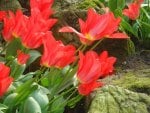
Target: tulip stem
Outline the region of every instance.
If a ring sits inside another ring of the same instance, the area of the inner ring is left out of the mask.
[[[68,93],[75,89],[75,87],[72,87],[66,91],[62,93],[58,96],[57,97],[52,99],[49,103],[48,105],[52,104],[55,100],[62,96],[63,96]]]
[[[0,51],[0,55],[7,49],[8,45],[8,44],[5,46],[1,48],[4,48]]]
[[[87,47],[87,45],[84,45],[84,46],[81,50],[83,53]]]
[[[76,54],[82,49],[84,45],[82,43],[79,48],[76,50],[75,54]]]
[[[96,48],[104,39],[104,38],[100,40],[96,43],[96,44],[91,47],[90,50],[92,50]]]

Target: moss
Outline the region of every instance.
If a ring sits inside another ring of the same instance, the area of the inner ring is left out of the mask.
[[[124,88],[125,88],[135,91],[146,93],[150,94],[150,77],[144,76],[144,72],[148,74],[150,71],[149,69],[146,70],[141,73],[137,72],[129,72],[123,75],[120,79],[114,80],[113,80],[112,84],[120,86]],[[136,74],[138,73],[141,75]]]
[[[100,4],[99,0],[85,0],[76,6],[78,7],[76,8],[83,9],[87,9],[93,7],[94,8],[98,8],[99,10],[100,6],[99,4]]]
[[[93,99],[90,106],[89,111],[88,113],[149,113],[150,100],[150,96],[149,96],[145,94],[132,92],[132,91],[124,89],[124,88],[111,85],[107,85],[97,90]]]

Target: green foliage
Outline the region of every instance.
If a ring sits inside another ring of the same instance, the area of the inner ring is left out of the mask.
[[[109,0],[108,5],[108,6],[110,9],[110,10],[114,12],[116,9],[123,9],[125,6],[125,0]]]
[[[74,108],[78,101],[79,102],[81,100],[83,96],[79,95],[77,95],[77,96],[72,98],[68,101],[67,106],[71,107],[69,108]]]
[[[0,103],[0,113],[5,113],[3,111],[7,109],[8,107],[5,105]]]
[[[32,97],[30,97],[25,101],[23,113],[42,113],[41,110],[40,106],[36,100]]]
[[[130,55],[135,54],[135,46],[132,40],[130,39],[128,39],[127,42],[127,49],[126,47],[127,51],[127,54]]]
[[[22,65],[18,64],[17,60],[15,58],[14,62],[13,60],[11,66],[10,64],[11,70],[11,76],[15,79],[19,78],[23,73],[26,67],[25,63],[24,65]]]
[[[64,111],[64,107],[66,106],[67,102],[62,96],[58,97],[59,98],[55,97],[56,98],[55,101],[50,105],[50,109],[49,113],[63,113]]]
[[[131,91],[124,89],[120,87],[109,85],[102,88],[97,91],[95,96],[92,102],[88,113],[149,113],[147,108],[149,107],[150,103],[150,97],[148,95],[137,93],[135,93]]]
[[[39,90],[34,91],[30,96],[32,97],[37,101],[41,108],[41,110],[45,110],[46,111],[47,110],[46,107],[48,105],[49,101],[47,94],[46,94],[39,89]]]
[[[16,56],[17,54],[17,50],[22,48],[22,43],[21,45],[20,39],[16,38],[8,44],[6,51],[6,55],[7,57],[12,56]]]
[[[141,11],[140,17],[137,21],[138,26],[139,24],[138,28],[140,40],[142,45],[147,48],[150,48],[150,43],[149,45],[150,41],[150,12],[149,14],[150,10],[150,7],[148,6],[146,6],[142,8]]]
[[[133,34],[134,36],[138,37],[138,34],[137,33],[133,28],[126,20],[122,19],[121,24],[121,28],[125,29],[124,30],[124,31],[128,31],[128,32]]]

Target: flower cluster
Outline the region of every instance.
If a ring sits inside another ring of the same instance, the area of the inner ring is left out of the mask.
[[[103,78],[109,75],[113,72],[114,67],[113,66],[116,60],[116,57],[108,57],[108,52],[106,51],[102,52],[99,56],[95,51],[87,51],[85,55],[79,50],[79,51],[72,45],[64,45],[60,40],[58,41],[54,38],[50,30],[57,21],[58,20],[50,17],[54,13],[51,7],[53,3],[53,0],[30,0],[31,14],[30,16],[26,16],[21,10],[17,10],[15,14],[12,11],[2,12],[0,19],[3,20],[4,26],[2,33],[4,40],[10,43],[15,39],[18,38],[25,49],[27,50],[39,48],[42,45],[44,49],[41,58],[40,63],[42,67],[51,68],[55,68],[62,69],[68,65],[79,60],[78,64],[77,76],[79,84],[78,86],[78,90],[81,95],[87,95],[96,88],[97,88],[103,85],[98,79]],[[79,18],[80,32],[77,31],[73,28],[69,26],[64,27],[59,30],[59,32],[74,32],[79,36],[80,40],[83,45],[91,45],[94,41],[104,39],[102,38],[125,39],[129,37],[125,33],[121,33],[118,29],[122,18],[117,17],[117,19],[112,12],[108,12],[104,14],[99,14],[93,9],[89,9],[87,14],[87,18],[84,22],[81,18],[80,20]],[[17,55],[17,60],[18,66],[26,64],[30,56],[27,51],[18,50]],[[3,94],[12,81],[12,78],[9,79],[7,86],[1,86],[5,88],[3,88],[1,95]],[[21,71],[17,72],[18,75],[13,77],[16,79],[20,76],[18,73],[21,73],[24,67],[22,68],[17,67],[16,70],[20,69]],[[13,69],[11,75],[16,73]],[[79,52],[79,58],[77,53]],[[1,74],[3,76],[7,74]]]
[[[59,112],[63,110],[66,105],[74,106],[82,97],[88,95],[94,91],[98,88],[103,86],[105,84],[100,80],[113,74],[114,70],[114,65],[117,59],[113,56],[109,56],[108,52],[105,50],[101,53],[94,51],[94,48],[104,40],[102,39],[126,39],[130,40],[126,32],[127,31],[133,34],[136,34],[128,22],[128,20],[125,16],[132,20],[138,19],[140,11],[140,7],[144,0],[134,0],[134,2],[128,5],[128,8],[124,8],[122,4],[122,10],[113,11],[111,8],[102,8],[105,12],[101,14],[97,12],[93,8],[87,9],[87,18],[84,20],[79,17],[79,31],[70,26],[64,26],[58,30],[59,34],[61,32],[62,34],[68,32],[77,34],[81,42],[78,48],[71,44],[65,44],[60,40],[56,40],[51,29],[56,24],[58,20],[52,16],[54,13],[52,6],[55,0],[30,0],[30,13],[31,14],[27,15],[20,9],[15,12],[9,10],[5,11],[0,11],[0,24],[3,23],[3,27],[1,32],[2,36],[6,43],[0,52],[2,57],[4,56],[0,62],[0,97],[3,97],[1,102],[8,105],[7,111],[14,112],[10,110],[13,110],[22,113],[27,113],[26,109],[27,110],[38,110],[36,112],[42,113],[48,111]],[[55,109],[54,104],[61,102],[57,107],[59,110]],[[9,96],[13,98],[11,102],[7,102],[9,97]],[[11,90],[7,95],[3,95],[9,90]],[[123,14],[114,14],[119,11]],[[34,105],[38,109],[32,109]],[[30,109],[30,104],[26,103],[32,103],[31,107]],[[29,69],[33,67],[33,70]]]

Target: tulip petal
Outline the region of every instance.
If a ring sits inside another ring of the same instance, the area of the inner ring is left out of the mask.
[[[78,90],[81,95],[88,95],[95,89],[99,87],[103,86],[103,83],[95,81],[93,82],[92,82],[88,84],[81,84],[78,86]]]
[[[120,39],[124,39],[129,38],[129,36],[123,33],[115,33],[106,38],[113,38]]]

